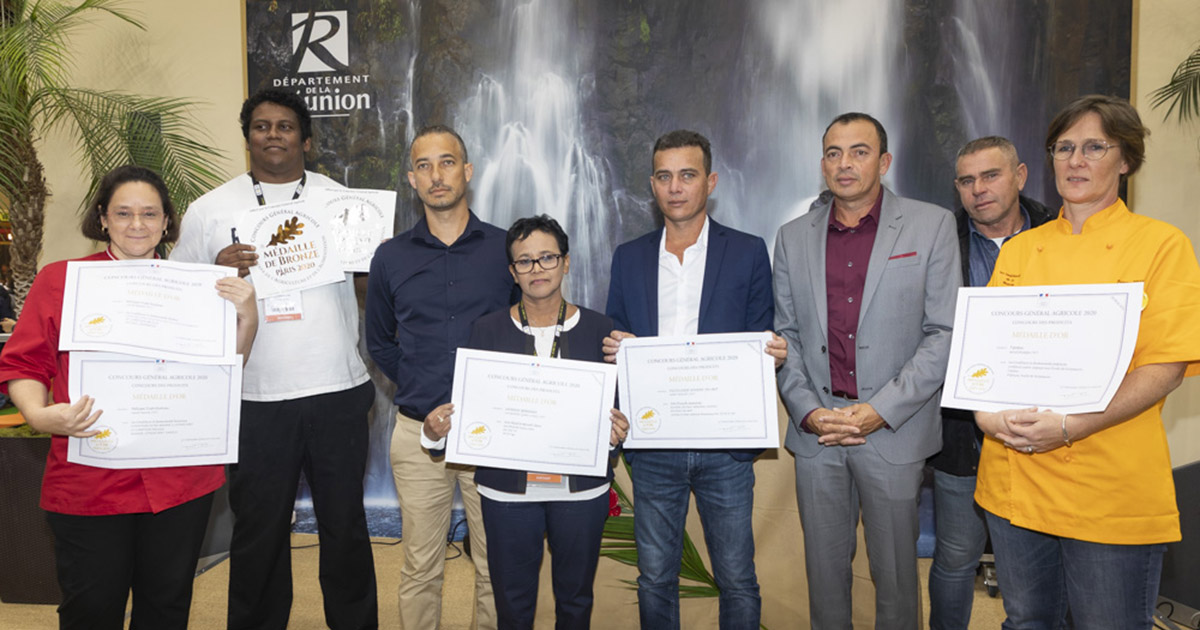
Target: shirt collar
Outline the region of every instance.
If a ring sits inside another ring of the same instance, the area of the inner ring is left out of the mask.
[[[1006,240],[1018,234],[1031,228],[1031,220],[1030,216],[1023,206],[1018,205],[1018,208],[1022,215],[1023,220],[1022,225],[1018,231],[1003,238]],[[970,218],[969,213],[967,216],[967,223],[969,231],[972,235],[988,240],[993,240],[985,235],[978,231],[974,222]]]
[[[421,241],[434,246],[443,247],[447,247],[444,243],[433,235],[429,229],[426,217],[423,215],[419,221],[413,226],[411,239],[415,241]],[[463,232],[456,240],[454,244],[458,244],[473,236],[482,232],[483,223],[472,210],[468,210],[469,214],[468,221]]]
[[[884,193],[882,185],[879,195],[868,214],[856,225],[854,229],[858,229],[864,227],[863,223],[870,219],[875,226],[879,225],[881,214],[881,210]],[[851,229],[837,221],[836,216],[836,209],[831,204],[828,224],[830,229],[842,231]]]
[[[1087,218],[1080,233],[1088,233],[1099,230],[1116,223],[1126,216],[1130,212],[1122,199],[1118,198],[1115,203]],[[1062,208],[1060,208],[1057,218],[1054,222],[1057,230],[1062,233],[1069,234],[1073,233],[1073,228],[1070,221],[1066,219]]]
[[[104,252],[108,257],[111,261],[117,261],[121,260],[113,254],[111,242]],[[154,253],[153,259],[160,259],[161,257],[156,249]]]
[[[695,243],[684,250],[691,251],[704,252],[707,248],[710,222],[708,216],[705,215],[704,222],[701,230]],[[660,258],[666,256],[674,257],[676,255],[669,253],[666,249],[666,229],[664,226],[661,237],[658,250]]]

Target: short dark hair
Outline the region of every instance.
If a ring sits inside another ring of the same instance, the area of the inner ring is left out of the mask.
[[[569,240],[567,235],[556,220],[547,214],[517,219],[508,229],[506,237],[506,253],[509,264],[513,263],[512,247],[515,242],[527,238],[535,231],[541,231],[554,237],[560,250],[560,254],[566,256],[569,252]]]
[[[712,172],[712,153],[710,141],[703,135],[694,131],[680,129],[666,133],[657,139],[653,148],[652,155],[665,150],[689,147],[699,147],[703,154],[703,160],[706,175]]]
[[[1122,178],[1133,175],[1145,161],[1145,139],[1151,131],[1143,125],[1139,115],[1126,99],[1111,96],[1094,94],[1077,99],[1056,115],[1050,124],[1046,138],[1046,146],[1048,151],[1065,131],[1072,126],[1088,113],[1096,113],[1101,120],[1102,129],[1106,135],[1118,141],[1122,156],[1129,168]]]
[[[101,217],[107,213],[107,209],[117,188],[124,184],[132,182],[144,182],[154,187],[160,197],[167,224],[160,243],[171,243],[178,239],[179,233],[179,221],[165,183],[157,173],[144,167],[133,165],[125,165],[116,168],[105,175],[100,182],[82,221],[81,230],[84,236],[94,241],[109,242],[110,238],[101,221]]]
[[[412,147],[419,138],[429,135],[438,134],[448,134],[455,138],[460,146],[462,154],[462,162],[465,164],[470,162],[465,143],[461,136],[452,128],[446,125],[440,124],[422,126],[415,134],[409,149],[410,163]]]
[[[291,109],[296,115],[298,119],[302,141],[307,140],[312,136],[312,122],[311,115],[307,106],[301,97],[294,93],[273,89],[265,89],[259,91],[244,101],[240,114],[240,122],[244,138],[248,140],[251,121],[254,110],[260,105],[266,102]]]
[[[835,124],[846,124],[856,121],[867,121],[874,125],[880,140],[880,154],[888,153],[888,143],[886,131],[881,123],[871,115],[859,112],[848,112],[838,116],[827,126],[825,131],[822,136],[822,145],[829,131]]]
[[[993,148],[998,149],[1010,159],[1013,168],[1016,168],[1020,163],[1019,157],[1015,145],[1007,138],[993,135],[975,139],[965,144],[957,153],[956,160],[978,152]]]

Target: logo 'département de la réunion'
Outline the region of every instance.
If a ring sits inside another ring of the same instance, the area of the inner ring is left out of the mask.
[[[350,43],[350,21],[346,10],[334,11],[311,11],[291,14],[291,57],[286,76],[271,79],[273,87],[294,89],[304,100],[314,118],[349,116],[352,112],[372,109],[372,96],[369,86],[369,74],[358,74],[351,71]]]
[[[349,72],[349,58],[348,29],[342,26],[348,24],[347,11],[311,11],[304,13],[292,13],[292,64],[291,73],[335,72]]]

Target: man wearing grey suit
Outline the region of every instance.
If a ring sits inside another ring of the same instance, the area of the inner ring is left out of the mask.
[[[792,348],[777,381],[790,418],[785,444],[795,455],[799,512],[803,527],[812,629],[851,628],[851,562],[855,552],[857,523],[861,512],[871,573],[876,589],[876,628],[917,629],[921,623],[916,547],[919,532],[917,507],[924,460],[941,449],[939,395],[947,363],[956,294],[960,281],[960,259],[953,216],[942,208],[894,195],[880,184],[892,161],[883,125],[867,114],[846,113],[833,120],[823,138],[822,171],[828,188],[805,215],[784,225],[777,236],[774,259],[775,324]]]

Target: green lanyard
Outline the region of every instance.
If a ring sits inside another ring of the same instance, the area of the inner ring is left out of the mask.
[[[557,322],[555,327],[554,338],[549,356],[553,358],[557,357],[559,348],[559,339],[564,325],[567,302],[566,304],[565,298],[561,303]],[[529,323],[522,299],[518,305],[521,327],[531,332],[532,328]],[[536,345],[535,347],[535,356],[536,354]]]

